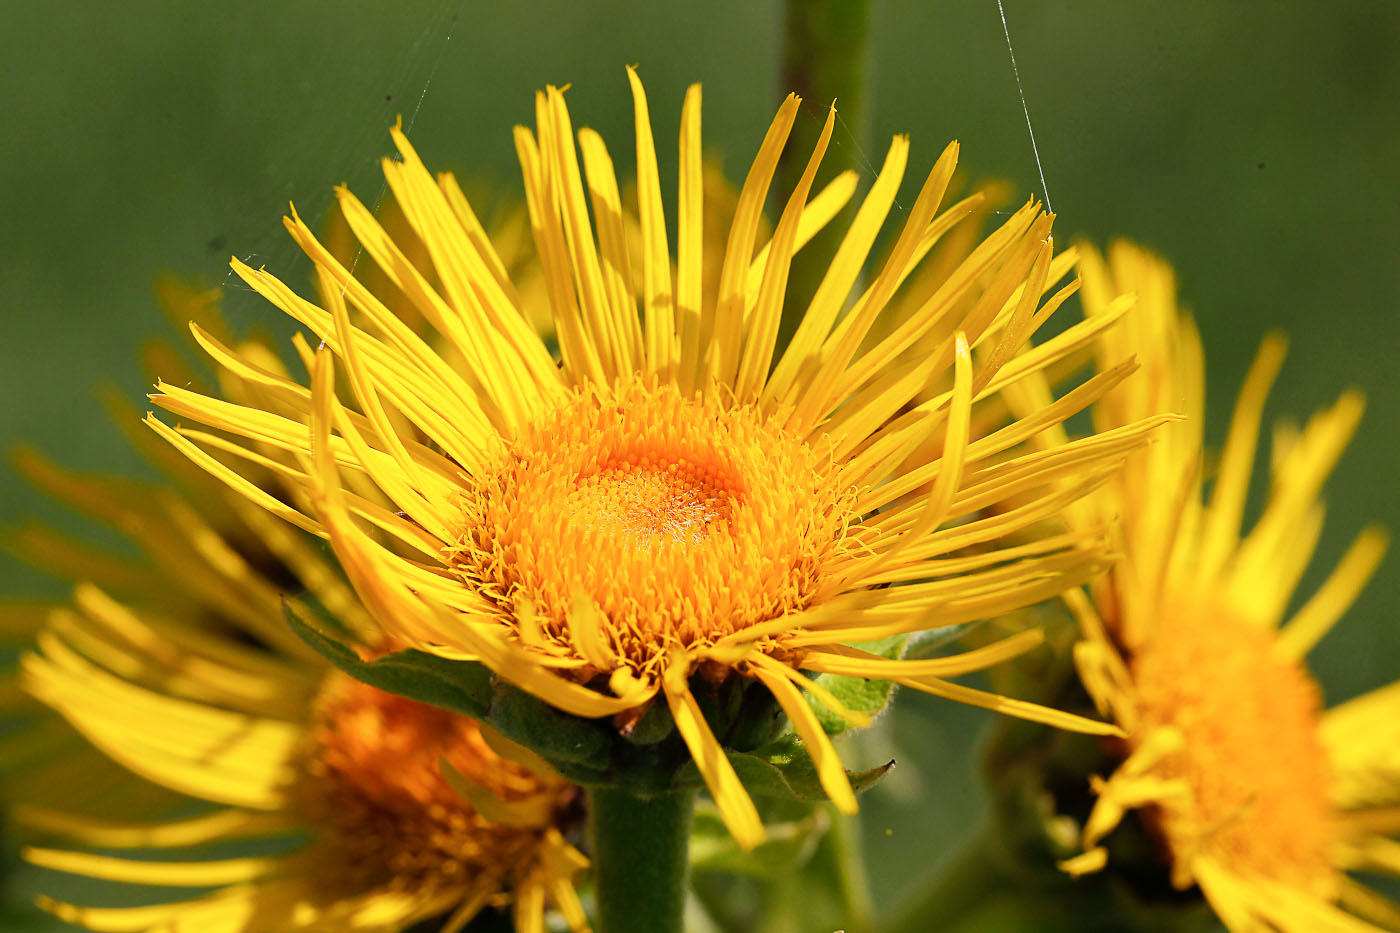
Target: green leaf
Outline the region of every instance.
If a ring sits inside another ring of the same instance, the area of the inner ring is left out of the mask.
[[[896,686],[893,682],[882,679],[869,679],[839,675],[823,674],[812,678],[833,695],[849,710],[867,714],[873,718],[884,710],[892,696]],[[814,711],[824,731],[831,736],[839,735],[854,727],[845,717],[831,711],[822,703],[809,695],[808,702]]]
[[[916,633],[908,638],[901,658],[919,659],[937,656],[944,647],[964,636],[975,629],[984,625],[986,620],[979,620],[970,622],[936,628]]]
[[[880,678],[864,678],[844,675],[820,674],[811,678],[828,691],[849,710],[865,714],[873,719],[885,709],[895,692],[896,683]],[[807,698],[826,734],[834,736],[842,734],[852,728],[852,724],[809,694]],[[877,642],[861,643],[855,646],[889,659],[901,657],[907,638],[903,635]]]
[[[412,648],[364,662],[354,650],[307,622],[288,606],[284,608],[288,623],[299,637],[343,672],[377,689],[486,721],[504,735],[541,755],[566,778],[577,783],[595,784],[607,782],[612,734],[608,723],[572,717],[509,685],[497,682],[489,669],[479,663],[445,659]]]
[[[479,719],[484,717],[493,696],[492,676],[489,670],[477,662],[444,659],[415,649],[398,651],[370,661],[363,661],[351,647],[335,640],[300,617],[289,605],[284,603],[284,611],[288,624],[300,638],[339,669],[356,679],[386,692],[457,712]]]
[[[800,739],[795,734],[788,734],[754,752],[752,756],[764,761],[778,770],[796,797],[806,800],[826,800],[827,796],[821,786],[815,765]],[[895,764],[891,760],[882,765],[861,771],[846,771],[853,790],[860,793],[876,784]]]

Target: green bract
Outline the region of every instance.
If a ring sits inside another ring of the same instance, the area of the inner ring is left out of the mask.
[[[643,798],[703,787],[704,781],[664,704],[655,704],[626,731],[607,720],[572,716],[497,678],[478,662],[447,660],[411,648],[364,661],[354,649],[320,627],[311,624],[287,606],[286,619],[300,638],[346,674],[381,690],[475,718],[537,754],[568,780],[586,786],[616,787]],[[772,695],[740,678],[730,678],[716,689],[694,684],[697,702],[743,784],[753,794],[810,802],[826,800],[815,764],[799,737],[792,733]],[[870,714],[881,711],[892,693],[888,682],[826,676],[821,681],[853,709]],[[893,760],[867,770],[846,772],[857,793],[871,787],[895,765]],[[828,716],[822,720],[830,734],[840,733],[848,724]]]

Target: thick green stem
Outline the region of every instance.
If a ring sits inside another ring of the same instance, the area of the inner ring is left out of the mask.
[[[804,99],[804,115],[796,121],[778,170],[779,211],[797,184],[820,134],[828,106],[835,100],[840,118],[813,191],[845,169],[869,170],[861,164],[866,143],[866,102],[869,0],[786,0],[780,93],[795,92]],[[786,345],[832,259],[855,208],[849,207],[793,259],[778,346]]]
[[[613,788],[594,787],[589,790],[589,821],[597,896],[599,933],[683,933],[683,921],[688,849],[694,794],[689,792],[642,799]]]

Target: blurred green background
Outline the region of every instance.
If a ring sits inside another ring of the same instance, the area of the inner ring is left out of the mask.
[[[140,0],[121,5],[89,1],[7,6],[0,45],[5,72],[0,170],[0,442],[31,442],[70,465],[122,472],[142,469],[94,401],[93,388],[110,382],[135,399],[146,389],[136,354],[144,338],[166,327],[150,293],[157,272],[227,285],[230,314],[243,327],[276,325],[280,314],[228,279],[230,252],[301,282],[304,267],[278,222],[290,198],[305,215],[320,216],[341,181],[371,201],[381,190],[377,162],[388,150],[387,126],[401,113],[428,165],[519,191],[510,126],[533,121],[533,89],[567,82],[575,126],[592,125],[610,141],[621,174],[630,173],[631,115],[623,65],[637,62],[648,87],[665,185],[674,177],[674,136],[685,85],[703,81],[706,147],[740,178],[777,103],[782,10],[777,2],[520,2],[510,5],[438,0],[198,3]],[[1400,347],[1400,225],[1400,5],[1390,2],[1236,4],[1006,1],[1006,11],[1060,235],[1136,238],[1172,259],[1207,341],[1212,391],[1209,432],[1220,438],[1235,391],[1262,332],[1280,327],[1293,346],[1269,413],[1305,415],[1354,384],[1370,399],[1364,425],[1328,487],[1329,523],[1305,595],[1367,521],[1400,527],[1392,469],[1400,428],[1395,356]],[[873,0],[867,143],[843,123],[834,137],[871,176],[892,133],[913,135],[912,177],[926,169],[949,138],[959,138],[971,177],[1006,177],[1023,197],[1041,189],[995,1]],[[876,904],[887,906],[928,870],[979,814],[970,747],[987,717],[908,694],[857,754],[899,758],[895,775],[867,798],[863,814]],[[1391,559],[1313,662],[1333,702],[1400,675],[1399,590]],[[0,472],[0,522],[40,519],[77,525],[6,470]],[[5,594],[53,594],[58,588],[9,558],[0,567]],[[827,102],[807,101],[802,120],[819,121]]]

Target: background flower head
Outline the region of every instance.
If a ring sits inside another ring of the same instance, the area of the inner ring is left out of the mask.
[[[34,481],[115,528],[146,552],[146,562],[102,559],[82,546],[33,529],[26,534],[60,571],[78,578],[73,604],[51,611],[23,663],[19,682],[102,754],[131,772],[105,792],[103,806],[84,806],[93,758],[41,720],[31,731],[51,737],[57,759],[82,765],[57,774],[49,761],[25,765],[5,790],[26,836],[47,838],[25,854],[37,866],[129,884],[216,889],[209,893],[136,908],[81,907],[44,898],[43,903],[62,918],[100,930],[161,929],[172,922],[204,929],[403,929],[433,916],[458,929],[486,907],[513,906],[517,930],[540,931],[547,899],[560,906],[574,930],[587,927],[570,879],[587,863],[562,835],[578,822],[577,790],[533,757],[463,716],[381,692],[335,671],[289,634],[281,620],[284,600],[315,610],[368,651],[383,650],[378,634],[332,563],[307,539],[179,459],[166,462],[184,489],[153,487],[67,472],[31,454],[23,459]],[[184,316],[221,330],[208,295],[171,286],[166,291]],[[272,854],[224,858],[208,847],[255,838]],[[260,488],[278,489],[275,475],[259,471]],[[53,786],[42,794],[32,778],[42,771]],[[188,818],[189,798],[211,805]],[[143,787],[171,792],[151,800],[141,797]]]
[[[1085,310],[1100,314],[1118,293],[1136,292],[1137,308],[1127,326],[1105,337],[1104,353],[1115,356],[1132,346],[1142,357],[1144,378],[1121,385],[1095,409],[1102,428],[1174,399],[1194,418],[1166,428],[1157,444],[1133,458],[1119,480],[1083,507],[1118,515],[1124,561],[1071,602],[1085,632],[1075,656],[1089,694],[1128,731],[1121,763],[1108,779],[1093,779],[1098,801],[1083,830],[1089,851],[1065,864],[1073,873],[1102,867],[1109,852],[1098,843],[1133,808],[1165,845],[1175,886],[1197,886],[1231,929],[1361,928],[1336,905],[1389,926],[1400,913],[1344,872],[1350,869],[1393,871],[1393,804],[1400,799],[1396,754],[1397,688],[1392,685],[1324,712],[1320,688],[1303,665],[1304,656],[1342,616],[1380,561],[1387,539],[1379,529],[1364,530],[1323,585],[1294,611],[1289,605],[1321,531],[1320,487],[1359,422],[1361,399],[1351,392],[1300,427],[1284,422],[1273,433],[1268,494],[1258,519],[1245,531],[1242,524],[1265,396],[1283,360],[1282,339],[1267,337],[1236,403],[1235,417],[1212,477],[1207,478],[1199,412],[1204,392],[1204,361],[1194,324],[1177,310],[1173,273],[1160,259],[1123,242],[1111,248],[1107,261],[1090,251],[1085,260]]]

